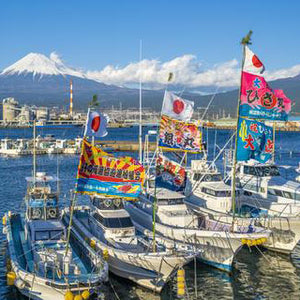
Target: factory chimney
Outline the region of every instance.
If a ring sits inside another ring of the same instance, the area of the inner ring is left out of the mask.
[[[70,81],[70,110],[69,112],[71,117],[73,114],[73,87],[72,78]]]

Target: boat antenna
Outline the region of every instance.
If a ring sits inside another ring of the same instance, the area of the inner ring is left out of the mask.
[[[59,174],[59,155],[57,155],[57,195],[61,194],[60,193],[60,189]]]
[[[139,75],[139,160],[141,164],[142,162],[142,76],[141,71],[142,53],[142,40],[140,40],[139,53]]]
[[[36,121],[34,118],[33,123],[33,182],[35,188],[36,185]]]
[[[246,36],[241,40],[241,44],[243,49],[243,54],[241,68],[240,84],[239,89],[237,105],[237,120],[236,124],[235,145],[233,158],[232,177],[231,187],[232,201],[232,202],[233,224],[235,220],[236,202],[236,174],[237,154],[237,148],[238,134],[239,114],[240,99],[241,95],[242,75],[243,70],[245,61],[245,50],[246,46],[251,44],[251,40],[252,30],[250,30]],[[233,225],[232,228],[233,230]]]
[[[272,162],[275,163],[275,143],[276,127],[276,123],[277,122],[273,121],[273,142],[272,157]]]

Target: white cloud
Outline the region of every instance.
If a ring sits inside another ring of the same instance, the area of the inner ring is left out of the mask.
[[[163,88],[167,83],[168,75],[171,71],[173,75],[172,85],[183,86],[186,88],[198,88],[212,86],[224,88],[229,88],[238,86],[240,78],[240,67],[238,61],[234,59],[213,66],[209,68],[204,68],[203,64],[199,61],[195,55],[186,54],[166,62],[162,62],[156,59],[145,59],[140,62],[133,62],[123,67],[109,65],[99,71],[89,71],[86,73],[88,78],[108,84],[113,84],[123,86],[137,86],[141,74],[143,86],[149,88]],[[277,70],[265,73],[267,80],[272,80],[276,79],[297,76],[300,72],[300,65],[296,65],[290,68]]]
[[[63,64],[62,59],[61,59],[59,54],[57,54],[54,50],[50,55],[49,57],[50,59],[51,60],[58,64],[62,65]]]
[[[214,66],[210,69],[206,70],[202,67],[202,63],[198,61],[196,56],[187,54],[163,63],[161,61],[154,59],[151,60],[145,59],[140,62],[130,63],[128,65],[121,68],[110,65],[99,71],[88,71],[87,76],[88,78],[109,84],[126,85],[128,86],[138,84],[140,76],[144,85],[153,88],[161,88],[168,83],[167,82],[169,73],[172,72],[174,76],[173,75],[172,85],[180,85],[188,87],[196,87],[216,85],[226,87],[231,87],[237,85],[239,76],[238,64],[236,60],[233,60],[220,64]]]
[[[266,78],[269,80],[274,80],[282,78],[292,77],[296,76],[300,74],[300,64],[299,64],[297,65],[296,65],[286,69],[282,69],[276,70],[272,72],[266,72]]]

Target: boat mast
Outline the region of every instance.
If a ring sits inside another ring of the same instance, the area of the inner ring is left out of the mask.
[[[139,160],[141,164],[142,162],[142,78],[141,71],[142,51],[142,40],[140,40],[140,44],[139,55],[140,65],[139,69],[140,73],[139,80]]]
[[[245,59],[245,49],[246,45],[251,44],[251,39],[252,31],[250,30],[248,34],[243,38],[241,42],[243,49],[243,55],[241,69],[240,84],[238,96],[237,107],[237,118],[236,129],[235,142],[235,146],[233,158],[232,175],[231,189],[232,199],[232,203],[233,223],[235,219],[236,203],[236,174],[237,154],[237,148],[238,134],[239,114],[240,99],[241,95],[242,75]]]
[[[33,124],[33,182],[35,188],[36,185],[36,122],[34,119]]]
[[[272,157],[272,162],[275,163],[275,141],[276,127],[276,123],[277,122],[273,121],[273,142]]]

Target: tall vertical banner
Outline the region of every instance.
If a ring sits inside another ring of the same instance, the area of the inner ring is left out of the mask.
[[[75,192],[83,194],[97,194],[107,196],[113,196],[127,198],[137,198],[141,192],[145,177],[145,171],[144,167],[131,157],[123,157],[117,158],[110,156],[99,148],[94,146],[93,146],[84,139],[83,142],[82,151],[77,176],[77,180]]]
[[[264,124],[264,123],[252,120],[241,118],[239,120],[237,135],[238,133],[237,146],[237,161],[247,161],[250,159],[258,160],[256,161],[263,163],[267,161],[272,158],[273,148],[273,128]]]
[[[201,132],[196,124],[192,123],[187,123],[183,121],[179,121],[171,118],[165,115],[162,115],[159,133],[159,139],[158,146],[166,150],[179,151],[186,151],[194,153],[199,153],[202,149],[202,136]]]

